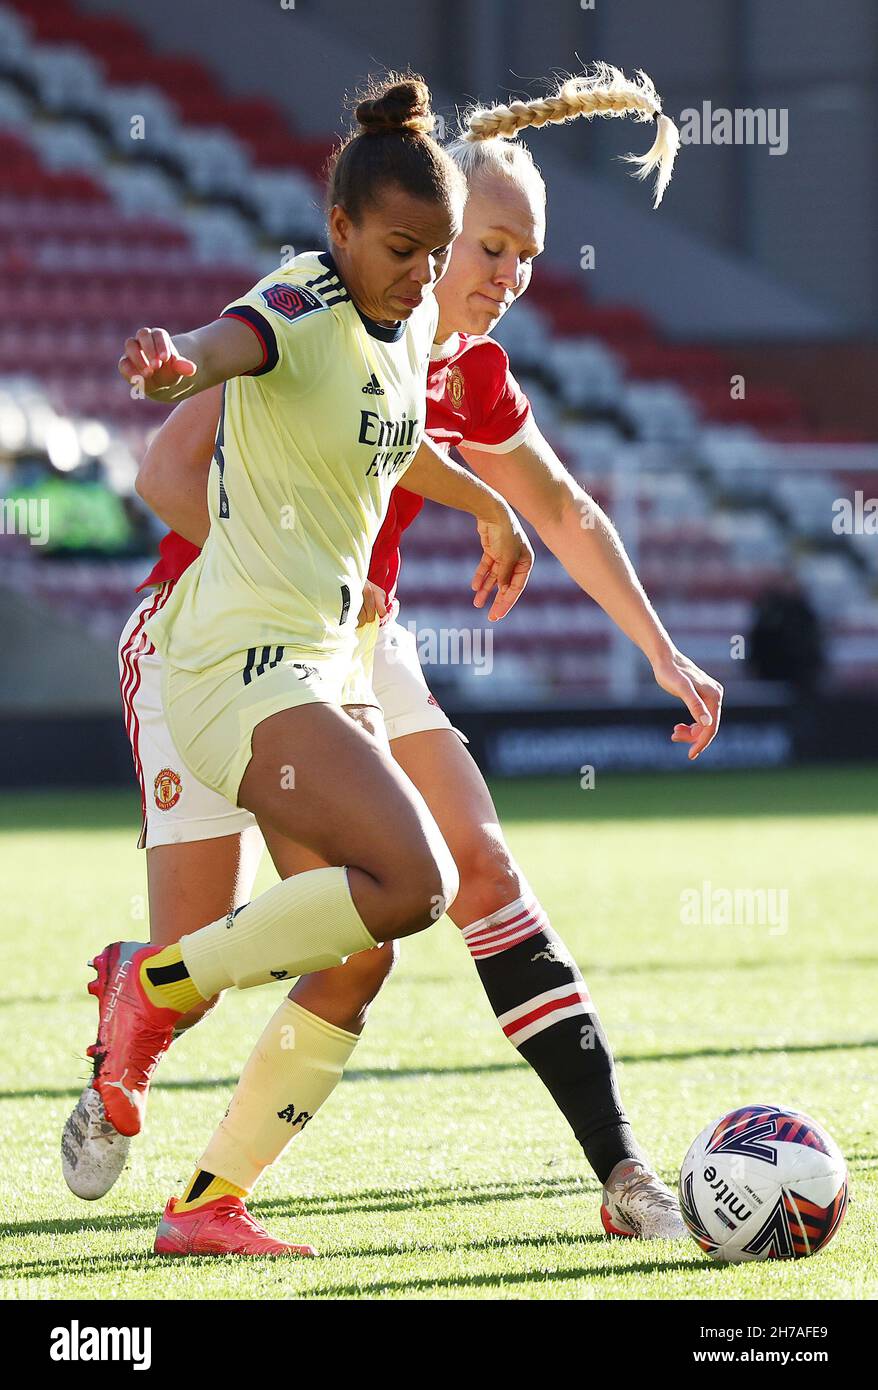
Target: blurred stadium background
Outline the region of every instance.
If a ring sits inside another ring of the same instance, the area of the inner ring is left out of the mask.
[[[788,143],[683,143],[672,185],[658,214],[616,159],[649,143],[649,132],[630,122],[581,123],[528,138],[549,185],[549,238],[529,293],[498,330],[545,433],[575,475],[608,508],[676,644],[727,684],[727,724],[704,766],[780,766],[803,760],[878,757],[878,535],[870,531],[869,499],[878,497],[878,195],[874,176],[878,99],[878,12],[871,0],[713,0],[505,3],[500,0],[297,0],[215,4],[213,0],[0,0],[0,732],[0,787],[129,782],[131,761],[120,718],[115,645],[162,531],[133,492],[138,459],[164,408],[132,399],[114,367],[124,338],[143,322],[179,331],[203,323],[286,255],[322,243],[320,168],[339,127],[342,98],[371,70],[410,66],[425,72],[450,131],[457,103],[541,91],[553,72],[597,59],[651,73],[669,114],[748,109],[788,120]],[[647,768],[685,765],[668,741],[670,705],[655,691],[647,665],[543,550],[526,599],[494,634],[490,662],[445,660],[428,673],[437,696],[470,734],[483,767],[492,774],[566,772],[582,763]],[[475,542],[465,518],[430,507],[406,542],[401,617],[431,634],[473,629],[468,583]]]

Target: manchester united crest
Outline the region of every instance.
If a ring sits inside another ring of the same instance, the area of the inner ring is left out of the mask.
[[[180,798],[182,787],[180,774],[169,768],[163,768],[156,776],[154,784],[154,794],[156,807],[162,811],[169,810],[175,806]]]
[[[464,378],[461,369],[455,365],[449,370],[447,380],[447,391],[454,409],[460,409],[464,394]]]

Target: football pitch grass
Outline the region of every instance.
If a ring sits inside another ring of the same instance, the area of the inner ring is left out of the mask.
[[[876,941],[878,802],[875,771],[853,769],[729,774],[687,769],[673,777],[599,776],[594,790],[581,790],[577,780],[499,783],[494,790],[511,844],[538,895],[581,966],[617,1056],[622,1094],[640,1141],[671,1186],[689,1142],[706,1123],[744,1102],[782,1102],[809,1113],[829,1129],[849,1159],[852,1204],[837,1239],[815,1259],[717,1267],[691,1244],[609,1240],[599,1224],[599,1186],[541,1083],[502,1036],[457,931],[447,919],[403,947],[400,965],[376,1003],[347,1075],[326,1106],[258,1187],[252,1206],[275,1236],[316,1245],[320,1257],[303,1261],[158,1260],[150,1248],[166,1197],[180,1191],[225,1105],[252,1044],[284,992],[281,985],[229,995],[211,1018],[171,1049],[158,1072],[146,1132],[134,1142],[128,1169],[104,1201],[84,1204],[68,1193],[60,1172],[59,1132],[88,1072],[83,1055],[95,1032],[96,1005],[85,993],[88,958],[114,937],[145,938],[143,856],[135,847],[139,806],[128,792],[0,795],[3,890],[0,1107],[3,1140],[0,1292],[4,1298],[391,1298],[636,1299],[874,1298],[878,1292],[874,1231],[878,1225],[878,945]],[[787,889],[789,920],[725,925],[681,920],[681,894],[708,890]],[[274,880],[263,864],[260,887]]]

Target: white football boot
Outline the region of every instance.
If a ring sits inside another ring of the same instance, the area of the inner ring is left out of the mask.
[[[61,1143],[63,1176],[71,1192],[85,1200],[95,1200],[104,1196],[116,1182],[126,1163],[131,1139],[118,1133],[105,1117],[103,1101],[99,1092],[89,1084],[83,1092],[64,1126]]]
[[[632,1237],[643,1239],[687,1239],[689,1234],[681,1215],[677,1198],[661,1179],[638,1161],[626,1159],[615,1165],[604,1186],[600,1218],[605,1230],[610,1235]]]

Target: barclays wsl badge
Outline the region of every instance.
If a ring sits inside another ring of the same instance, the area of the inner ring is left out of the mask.
[[[280,282],[276,282],[260,291],[261,298],[270,310],[289,321],[293,321],[325,308],[324,304],[315,293],[303,286]]]

